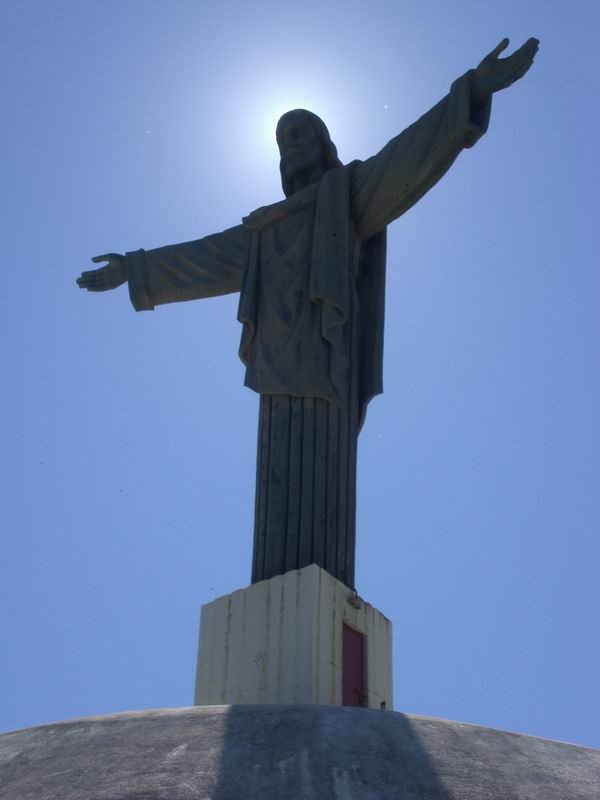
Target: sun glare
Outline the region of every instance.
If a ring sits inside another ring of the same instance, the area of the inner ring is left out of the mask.
[[[322,118],[334,138],[341,131],[350,129],[346,116],[348,108],[347,89],[331,78],[329,71],[322,68],[310,70],[305,68],[297,73],[282,73],[280,64],[275,63],[271,71],[265,64],[261,72],[265,79],[260,86],[254,84],[240,98],[240,102],[235,108],[235,120],[243,120],[243,127],[236,126],[232,113],[232,128],[241,131],[244,138],[244,149],[250,147],[253,154],[252,169],[256,174],[278,176],[279,154],[275,137],[277,123],[283,114],[297,108],[307,109]]]

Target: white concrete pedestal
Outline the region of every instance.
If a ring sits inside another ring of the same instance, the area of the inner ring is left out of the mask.
[[[313,704],[342,705],[343,649],[343,626],[346,625],[364,635],[364,707],[392,709],[392,626],[388,619],[343,584],[315,565],[266,580],[218,599],[202,607],[195,698],[195,705],[244,704]]]

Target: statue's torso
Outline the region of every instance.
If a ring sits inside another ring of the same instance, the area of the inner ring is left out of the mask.
[[[317,395],[327,399],[336,397],[330,378],[330,359],[329,346],[321,334],[321,305],[310,300],[309,287],[314,221],[314,204],[310,204],[261,231],[257,295],[256,331],[251,362],[247,366],[253,379],[260,385],[273,387],[272,393],[283,393],[301,396]]]

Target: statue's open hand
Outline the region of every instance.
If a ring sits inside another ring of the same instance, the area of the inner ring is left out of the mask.
[[[521,78],[531,66],[539,46],[539,40],[532,37],[509,57],[499,60],[498,55],[509,45],[509,38],[504,38],[481,62],[474,72],[472,82],[474,98],[481,101],[493,93],[509,87],[513,83]]]
[[[113,253],[101,255],[92,258],[93,263],[100,263],[108,260],[108,265],[94,270],[84,271],[76,281],[80,288],[92,291],[106,291],[116,288],[126,282],[127,278],[126,265],[125,258],[121,255]]]

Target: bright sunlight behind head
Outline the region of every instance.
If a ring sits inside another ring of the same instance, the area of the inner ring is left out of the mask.
[[[279,153],[275,137],[277,122],[285,112],[298,108],[313,112],[324,121],[337,148],[340,159],[344,164],[357,157],[367,157],[385,143],[397,129],[390,127],[390,135],[372,136],[372,119],[378,120],[377,114],[365,117],[365,111],[372,112],[374,107],[372,87],[364,86],[358,73],[349,82],[347,71],[340,70],[338,65],[324,56],[316,63],[306,60],[299,64],[290,65],[287,52],[271,52],[268,59],[258,57],[242,86],[237,77],[224,97],[219,94],[213,117],[219,122],[213,128],[215,138],[211,145],[213,156],[226,162],[242,207],[275,202],[281,198],[281,181],[279,171]],[[388,115],[378,98],[379,116]],[[373,137],[377,143],[373,149]],[[206,124],[203,116],[202,127]]]
[[[272,75],[267,74],[267,79],[261,89],[260,95],[248,94],[245,101],[247,112],[248,132],[251,136],[253,150],[260,160],[267,159],[271,164],[279,158],[275,137],[277,123],[283,114],[290,110],[299,108],[309,110],[321,117],[334,136],[336,130],[343,129],[339,113],[340,103],[344,97],[344,88],[324,78],[319,70],[307,70],[306,65],[301,73],[282,76],[279,69],[274,70]]]

